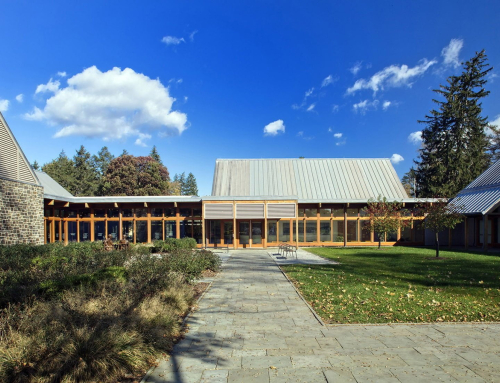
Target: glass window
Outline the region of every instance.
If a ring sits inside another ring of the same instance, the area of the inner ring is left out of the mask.
[[[79,224],[79,238],[80,242],[89,241],[90,241],[90,222],[84,221],[80,221]]]
[[[252,233],[252,244],[262,244],[262,222],[260,221],[252,221],[251,227]]]
[[[370,221],[368,220],[361,220],[360,223],[361,228],[360,239],[361,242],[371,242],[371,236],[370,225]]]
[[[71,242],[76,242],[77,240],[77,222],[73,221],[69,221],[68,224],[68,241]]]
[[[82,218],[90,218],[90,209],[80,209],[79,212],[79,217]]]
[[[354,242],[358,241],[358,231],[357,227],[358,223],[357,219],[352,221],[347,221],[347,241],[350,242]]]
[[[166,208],[165,211],[165,217],[175,217],[176,215],[176,208]]]
[[[347,216],[350,217],[358,217],[358,208],[348,208],[347,211]]]
[[[105,222],[103,221],[95,221],[94,224],[94,241],[104,241],[105,237]]]
[[[209,232],[209,243],[212,244],[217,244],[221,243],[221,221],[219,220],[210,220],[208,224]]]
[[[131,209],[122,209],[122,217],[133,217],[133,210]]]
[[[298,222],[298,242],[304,242],[304,221],[302,220]],[[296,229],[297,229],[295,220],[293,223],[293,235],[295,236],[297,232]]]
[[[134,208],[136,218],[140,218],[147,217],[147,209],[145,208],[136,208],[135,210]]]
[[[136,242],[139,243],[147,243],[148,241],[147,221],[136,221]]]
[[[395,232],[387,233],[386,236],[386,241],[389,242],[396,242],[397,240],[397,231]]]
[[[424,242],[424,230],[422,226],[422,224],[420,220],[413,221],[413,237],[415,242]]]
[[[400,241],[405,242],[410,242],[411,240],[411,227],[409,226],[407,226],[401,229],[401,236]]]
[[[105,217],[105,213],[106,213],[105,209],[94,209],[94,217],[103,218]]]
[[[332,221],[333,231],[333,241],[336,242],[344,242],[344,221]]]
[[[130,242],[134,242],[134,222],[132,221],[122,221],[122,238]]]
[[[193,223],[193,237],[199,245],[200,243],[201,245],[203,236],[202,235],[202,221],[200,220],[194,220]]]
[[[174,221],[165,221],[165,238],[176,238],[176,222]]]
[[[324,208],[320,209],[320,216],[323,217],[330,217],[331,215],[332,209],[330,208]]]
[[[162,217],[163,215],[163,209],[161,208],[152,208],[151,211],[151,216],[154,217]]]
[[[331,240],[331,221],[320,221],[320,241],[323,242],[330,242]]]
[[[191,215],[191,208],[180,208],[179,211],[180,216],[183,217],[190,217]]]
[[[44,212],[44,216],[47,217],[51,217],[52,209],[45,209]]]
[[[245,221],[247,222],[239,222],[239,243],[245,245],[249,244],[250,234],[250,222]]]
[[[359,216],[362,217],[367,217],[368,215],[368,213],[362,208],[363,209],[359,209]]]
[[[179,226],[180,234],[180,238],[189,237],[191,237],[191,225],[190,221],[186,221],[188,220],[184,221],[180,221],[180,228]]]
[[[268,220],[268,230],[267,241],[270,242],[277,242],[277,221]]]
[[[61,215],[61,211],[58,209],[54,209],[54,217],[60,217]]]
[[[153,241],[156,240],[162,240],[162,221],[151,221],[151,238]]]
[[[344,209],[342,208],[337,208],[333,209],[333,216],[337,218],[341,218],[344,217]]]
[[[196,217],[201,217],[202,215],[202,209],[200,208],[194,208],[193,211],[193,216]]]
[[[46,219],[45,228],[46,243],[50,243],[51,241],[51,221],[47,220]]]
[[[289,242],[290,240],[290,221],[280,221],[278,222],[279,230],[279,241],[282,242]]]
[[[298,217],[303,217],[304,215],[304,208],[298,208]]]
[[[61,222],[61,241],[65,241],[66,239],[66,230],[65,232],[66,227],[64,223],[65,222]]]
[[[233,222],[224,222],[224,243],[228,245],[231,244],[233,244]]]
[[[107,222],[108,230],[107,232],[109,237],[110,236],[113,241],[117,241],[119,238],[119,222],[117,221],[109,221]]]
[[[317,241],[317,221],[306,221],[306,242],[313,242]]]
[[[77,214],[77,211],[75,210],[68,210],[67,213],[67,217],[70,218],[76,218]]]
[[[108,215],[107,213],[108,218],[118,218],[119,216],[119,209],[108,209]]]
[[[57,242],[61,240],[59,235],[60,233],[60,221],[55,221],[54,224],[55,228],[54,233],[55,241]]]
[[[317,215],[317,209],[315,208],[306,208],[305,211],[306,217],[316,217]]]

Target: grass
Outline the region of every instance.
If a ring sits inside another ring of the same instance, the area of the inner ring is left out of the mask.
[[[320,248],[308,249],[314,254],[340,262],[340,265],[295,265],[283,266],[284,270],[308,302],[326,323],[388,323],[500,321],[500,254],[494,253],[488,254],[441,250],[440,256],[446,259],[434,260],[435,249],[398,247],[379,249],[373,248]]]

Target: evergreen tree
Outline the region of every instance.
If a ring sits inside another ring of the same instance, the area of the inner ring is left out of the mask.
[[[489,149],[491,156],[492,163],[496,162],[496,161],[500,160],[500,127],[494,126],[493,125],[489,127],[492,131],[492,135],[489,137],[490,141],[490,145]]]
[[[419,197],[453,197],[486,169],[491,161],[487,152],[489,144],[484,130],[488,126],[487,118],[481,116],[482,108],[481,100],[490,93],[483,88],[486,83],[485,77],[492,68],[486,62],[487,58],[484,51],[479,52],[470,60],[463,64],[463,71],[461,75],[449,77],[445,86],[441,86],[435,92],[444,97],[444,101],[432,100],[438,104],[438,110],[432,110],[424,121],[419,121],[427,125],[422,132],[423,147],[420,151],[416,172],[416,182],[419,187]]]
[[[198,196],[198,189],[196,179],[192,173],[189,173],[186,179],[184,186],[183,195],[187,195]]]
[[[40,167],[37,161],[35,160],[33,164],[31,164],[32,168],[35,170],[39,170],[40,168]]]
[[[417,190],[416,177],[415,170],[413,167],[402,177],[401,181],[405,190],[409,197],[416,198],[417,196]]]
[[[97,154],[92,156],[92,164],[97,174],[97,183],[95,191],[95,195],[104,195],[103,189],[104,177],[111,161],[114,159],[114,156],[111,154],[106,146],[103,146]]]
[[[120,156],[125,156],[130,154],[128,152],[125,148]]]
[[[75,181],[73,191],[74,196],[93,196],[97,188],[98,173],[92,163],[90,154],[82,144],[79,150],[77,150],[73,158]]]
[[[161,165],[163,165],[161,158],[159,154],[155,145],[154,145],[149,155],[152,158],[156,161]]]
[[[70,193],[74,194],[75,175],[74,172],[74,164],[72,160],[68,158],[63,149],[56,160],[54,160],[42,166],[42,171],[46,173],[51,177]]]

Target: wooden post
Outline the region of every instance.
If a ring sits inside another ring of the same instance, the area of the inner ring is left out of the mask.
[[[205,219],[205,205],[203,201],[202,202],[202,240],[202,247],[205,248],[206,248],[206,238]]]
[[[147,242],[150,243],[152,242],[151,231],[152,226],[151,223],[151,208],[147,208]],[[145,201],[144,205],[147,207],[147,203]]]
[[[348,246],[347,245],[347,205],[349,204],[344,204],[344,247]]]
[[[69,235],[68,230],[68,221],[64,220],[62,223],[64,226],[64,231],[65,235],[64,238],[64,244],[67,245],[68,245],[69,240],[68,239]]]
[[[267,248],[267,201],[264,201],[264,228],[262,229],[264,234],[263,241],[264,248],[268,249]]]
[[[237,247],[237,237],[236,216],[236,210],[235,201],[233,201],[233,249],[236,249]]]
[[[121,240],[123,239],[122,232],[123,231],[122,226],[122,212],[120,208],[119,215],[119,232],[118,239]]]
[[[296,217],[296,231],[295,235],[296,243],[296,247],[298,250],[299,246],[299,241],[298,234],[299,230],[298,226],[299,221],[298,212],[298,200],[296,204],[296,209],[295,213]]]
[[[94,210],[92,207],[90,217],[91,217],[90,224],[90,241],[93,242],[95,241],[94,224]]]

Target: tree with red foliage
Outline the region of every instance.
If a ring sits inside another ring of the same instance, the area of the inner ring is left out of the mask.
[[[370,218],[369,224],[367,230],[372,231],[378,235],[379,243],[378,247],[380,250],[382,238],[387,234],[397,232],[399,228],[405,227],[409,225],[409,220],[402,220],[401,217],[405,210],[403,208],[402,204],[396,201],[390,202],[384,197],[379,196],[377,200],[371,199],[368,202],[366,207],[362,209],[363,213]]]

